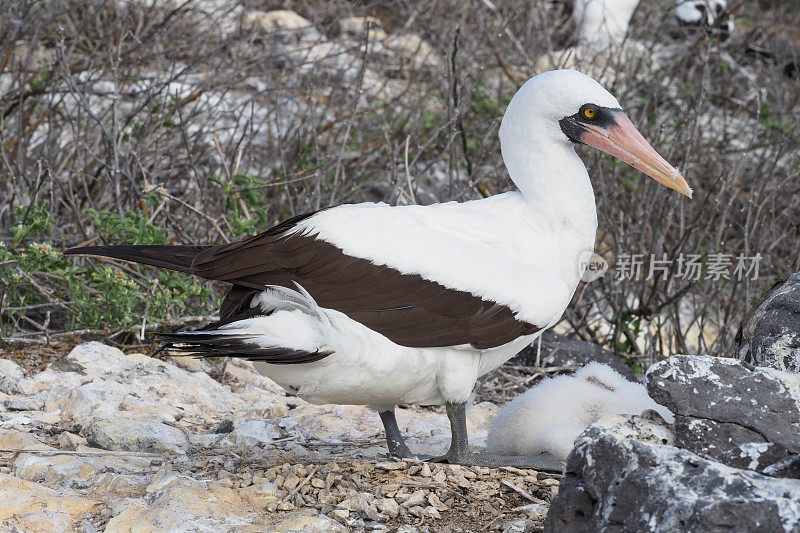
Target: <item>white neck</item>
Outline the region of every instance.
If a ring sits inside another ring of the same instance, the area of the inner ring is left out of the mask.
[[[596,208],[594,194],[590,179],[582,161],[576,153],[572,145],[565,142],[552,142],[526,143],[523,138],[507,138],[500,144],[505,163],[511,178],[527,203],[535,213],[550,217],[554,220],[562,220],[572,227],[584,228],[593,234],[597,226]]]

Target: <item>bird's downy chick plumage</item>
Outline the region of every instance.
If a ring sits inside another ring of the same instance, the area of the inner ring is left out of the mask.
[[[588,426],[605,416],[621,414],[637,415],[648,409],[656,411],[668,422],[672,422],[674,418],[671,412],[650,398],[644,385],[630,381],[607,365],[594,361],[569,376],[560,376],[544,381],[516,398],[502,409],[494,421],[488,437],[488,448],[491,452],[506,455],[534,456],[542,452],[547,452],[564,461],[572,449],[574,441]]]

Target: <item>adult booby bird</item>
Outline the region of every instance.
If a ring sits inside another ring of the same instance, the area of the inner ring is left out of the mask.
[[[575,0],[573,6],[572,17],[576,25],[578,44],[587,47],[592,50],[601,51],[612,45],[618,45],[624,41],[631,19],[638,5],[641,0]]]
[[[613,155],[688,197],[692,192],[679,172],[656,153],[623,112],[617,100],[590,77],[569,69],[544,73],[527,81],[507,107],[500,129],[501,150],[509,175],[519,190],[463,203],[452,202],[427,206],[391,206],[380,203],[344,205],[292,218],[245,241],[213,246],[109,246],[74,248],[65,253],[112,257],[176,270],[233,284],[220,309],[220,321],[201,330],[164,335],[173,350],[204,356],[231,356],[255,360],[260,371],[291,392],[312,403],[363,404],[376,406],[385,427],[389,452],[400,457],[412,456],[401,436],[394,415],[395,404],[446,405],[453,438],[444,460],[454,463],[561,469],[560,463],[550,458],[506,458],[470,452],[466,428],[466,402],[478,377],[497,368],[559,320],[574,292],[582,273],[580,258],[593,247],[597,223],[594,195],[589,176],[573,145],[587,144]]]

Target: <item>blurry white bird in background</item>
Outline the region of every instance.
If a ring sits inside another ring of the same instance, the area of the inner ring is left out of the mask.
[[[675,420],[672,413],[649,397],[644,385],[632,382],[604,363],[591,362],[572,375],[565,375],[546,380],[519,396],[503,408],[494,421],[487,440],[487,447],[490,452],[505,455],[533,456],[545,451],[564,461],[573,448],[574,440],[589,426],[602,417],[621,414],[638,415],[647,410],[656,410],[669,424]]]
[[[603,50],[612,45],[618,45],[624,41],[631,19],[638,5],[640,0],[575,0],[572,13],[572,17],[575,22],[578,44],[596,51]]]
[[[674,12],[679,25],[685,27],[699,27],[714,31],[721,40],[727,39],[734,30],[734,22],[728,8],[726,0],[678,0]]]

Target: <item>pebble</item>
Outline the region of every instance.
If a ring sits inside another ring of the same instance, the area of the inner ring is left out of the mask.
[[[388,516],[384,514],[380,513],[374,509],[370,507],[366,507],[358,510],[357,513],[358,517],[364,520],[374,522],[385,522],[388,520]]]
[[[413,506],[419,506],[425,502],[425,492],[422,490],[418,490],[414,492],[402,503],[403,508],[409,508]]]
[[[386,515],[391,518],[397,517],[400,512],[400,505],[392,498],[384,498],[378,501],[377,506],[378,510]]]
[[[381,462],[376,464],[375,467],[384,470],[391,471],[405,469],[407,465],[405,462],[397,461],[399,462]]]
[[[419,474],[422,477],[431,477],[432,474],[431,469],[428,463],[423,463],[423,464],[420,469]]]
[[[301,481],[299,477],[295,475],[291,475],[283,481],[282,486],[290,491],[295,489]]]
[[[331,517],[344,524],[346,524],[348,519],[350,515],[350,511],[347,509],[334,509],[330,514]]]

